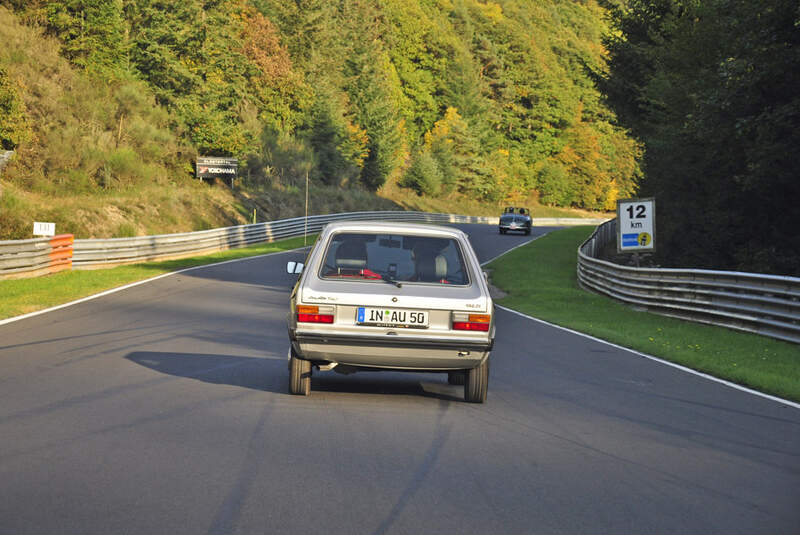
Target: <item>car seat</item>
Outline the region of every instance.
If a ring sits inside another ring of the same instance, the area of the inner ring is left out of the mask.
[[[416,262],[416,280],[420,282],[441,282],[447,280],[447,259],[442,255],[425,254],[419,257]]]
[[[335,266],[340,273],[342,269],[351,270],[360,270],[365,268],[367,264],[367,254],[366,245],[363,241],[349,240],[340,244],[335,253]]]

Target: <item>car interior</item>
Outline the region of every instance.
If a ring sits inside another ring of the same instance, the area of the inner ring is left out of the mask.
[[[408,236],[371,235],[343,233],[333,239],[320,273],[323,278],[374,279],[387,278],[402,282],[418,282],[463,285],[469,283],[463,268],[463,259],[456,243],[453,239]]]

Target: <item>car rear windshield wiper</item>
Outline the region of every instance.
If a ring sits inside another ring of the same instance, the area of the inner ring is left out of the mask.
[[[398,288],[402,288],[402,283],[393,278],[391,275],[387,274],[383,274],[382,276],[382,280],[388,283],[396,285]]]

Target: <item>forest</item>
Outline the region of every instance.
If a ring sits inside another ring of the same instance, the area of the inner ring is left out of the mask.
[[[241,221],[258,207],[268,219],[286,216],[287,195],[296,195],[308,175],[319,197],[318,210],[343,209],[356,197],[379,208],[378,195],[390,188],[418,198],[442,199],[451,206],[473,201],[489,206],[527,202],[591,210],[614,210],[618,198],[653,195],[658,200],[658,264],[798,274],[800,263],[796,150],[798,139],[798,4],[789,0],[184,0],[0,0],[0,145],[17,153],[0,178],[0,239],[27,237],[28,214],[38,209],[80,237],[188,230]],[[192,166],[197,155],[238,157],[244,179],[233,197],[220,188],[198,188]]]
[[[800,165],[797,154],[800,138],[800,5],[795,0],[629,0],[611,8],[611,31],[606,38],[610,68],[599,84],[619,119],[644,146],[639,195],[656,197],[660,258],[663,265],[738,270],[800,276]]]
[[[191,163],[196,155],[239,157],[250,184],[301,184],[307,172],[314,184],[377,191],[390,180],[412,195],[474,199],[490,203],[514,202],[534,196],[545,205],[612,210],[618,197],[633,194],[638,176],[638,145],[616,121],[591,78],[603,69],[606,10],[594,1],[378,0],[187,0],[179,3],[160,0],[0,0],[5,41],[18,41],[24,32],[29,45],[1,47],[2,143],[5,148],[19,147],[19,157],[4,178],[27,191],[105,192],[191,178]],[[72,70],[47,64],[29,44],[36,40],[55,45]],[[76,88],[63,95],[40,79],[62,77],[61,87]]]

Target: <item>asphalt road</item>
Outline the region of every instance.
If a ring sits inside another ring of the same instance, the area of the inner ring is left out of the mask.
[[[303,257],[294,252],[218,265],[171,276],[60,310],[0,326],[0,535],[22,534],[437,533],[587,533],[800,534],[800,410],[716,383],[613,347],[500,310],[488,400],[483,406],[463,403],[461,388],[447,385],[445,376],[432,374],[366,373],[344,376],[331,372],[315,375],[310,397],[287,395],[285,313],[292,276],[285,274],[285,261]],[[465,226],[482,260],[531,238],[498,235],[494,226]]]

